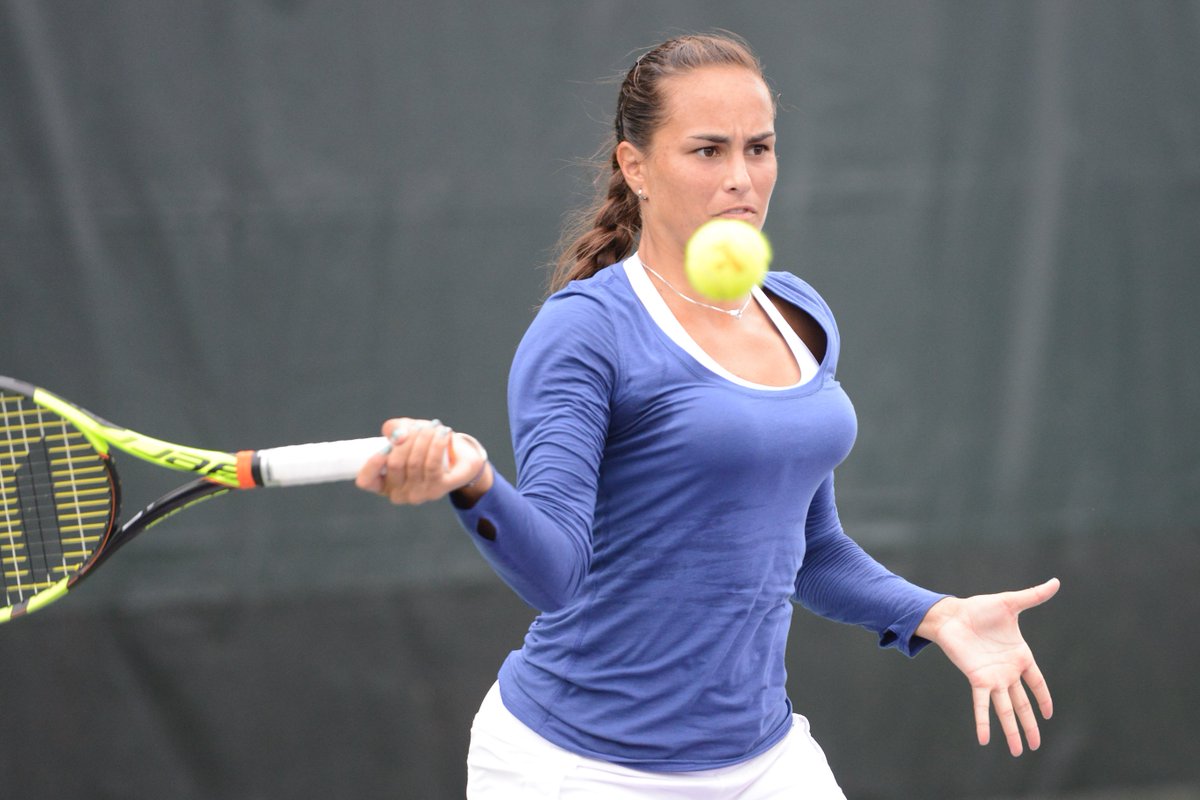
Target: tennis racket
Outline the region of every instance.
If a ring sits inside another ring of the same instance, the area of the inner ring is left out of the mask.
[[[4,594],[0,623],[37,610],[62,597],[124,544],[178,511],[231,490],[270,486],[291,486],[352,480],[369,457],[386,449],[387,440],[381,437],[232,452],[206,450],[162,441],[110,423],[44,389],[0,375],[0,565]],[[195,479],[158,498],[127,521],[119,525],[120,486],[112,454],[113,447],[152,464],[197,475]]]

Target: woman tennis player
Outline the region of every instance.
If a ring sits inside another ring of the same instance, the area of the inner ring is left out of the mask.
[[[540,611],[520,648],[506,659],[474,722],[468,760],[468,798],[843,798],[824,756],[786,695],[784,653],[794,601],[833,620],[865,626],[910,657],[934,641],[970,680],[979,743],[989,739],[989,711],[995,712],[1013,755],[1041,743],[1030,692],[1045,718],[1052,713],[1050,693],[1016,624],[1019,613],[1054,596],[1057,580],[1017,592],[957,599],[919,588],[883,568],[843,533],[836,508],[833,471],[851,450],[857,424],[850,401],[835,378],[841,342],[832,312],[814,289],[788,272],[773,272],[745,298],[720,304],[697,295],[684,280],[684,246],[694,229],[713,217],[731,217],[762,227],[776,179],[775,103],[755,56],[741,41],[722,34],[669,39],[638,58],[619,89],[610,180],[582,230],[569,231],[549,296],[523,338],[512,365],[508,398],[518,480],[514,486],[471,447],[456,447],[450,469],[443,467],[451,432],[437,422],[393,418],[382,427],[395,446],[365,465],[357,484],[403,505],[447,496],[481,553],[520,597]]]

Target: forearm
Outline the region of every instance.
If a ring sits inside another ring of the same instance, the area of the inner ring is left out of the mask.
[[[879,634],[881,646],[894,646],[908,655],[914,655],[928,642],[915,631],[928,611],[942,596],[917,587],[886,569],[844,533],[837,511],[833,480],[831,475],[817,490],[811,502],[806,525],[806,552],[803,565],[796,577],[796,599],[812,611],[834,620],[867,628]]]
[[[919,630],[921,621],[928,616],[928,610],[944,598],[940,595],[916,586],[882,566],[845,535],[839,534],[821,542],[815,553],[810,552],[797,578],[797,599],[812,611],[835,621],[861,626],[878,633],[881,647],[895,647],[911,657],[928,643]]]
[[[523,495],[500,475],[489,468],[487,478],[490,482],[485,491],[479,488],[482,484],[450,494],[462,527],[471,535],[472,542],[496,572],[525,602],[541,611],[552,611],[566,604],[577,593],[590,564],[589,521],[574,518],[570,513]]]

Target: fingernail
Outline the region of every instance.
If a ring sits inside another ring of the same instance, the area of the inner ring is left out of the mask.
[[[378,452],[379,455],[383,455],[385,456],[389,454],[393,448],[393,441],[389,440],[384,445]]]
[[[449,427],[441,426],[437,432],[435,436],[439,439],[444,439],[449,435],[450,431]]]

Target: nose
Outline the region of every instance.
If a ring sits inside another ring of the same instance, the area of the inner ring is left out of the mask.
[[[743,192],[750,187],[750,177],[745,157],[742,153],[736,153],[728,160],[728,168],[725,182],[727,191],[735,193]]]

